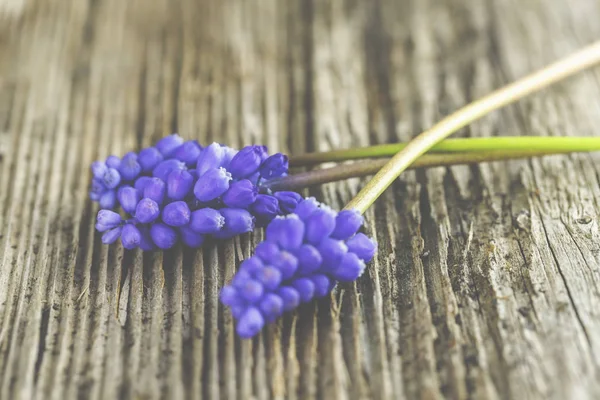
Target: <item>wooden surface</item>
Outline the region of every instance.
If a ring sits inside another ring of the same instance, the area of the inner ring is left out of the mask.
[[[0,19],[0,399],[231,399],[382,399],[591,399],[600,397],[600,166],[600,155],[575,155],[466,167],[438,168],[406,173],[367,214],[367,231],[377,237],[381,252],[356,285],[341,286],[330,298],[301,308],[251,341],[236,340],[231,316],[217,302],[217,289],[233,274],[239,259],[248,256],[262,233],[195,251],[144,254],[101,245],[93,226],[96,208],[87,198],[90,161],[142,147],[173,131],[206,143],[215,139],[236,146],[257,142],[290,154],[408,139],[463,104],[600,38],[600,3],[596,0],[366,0],[131,0],[1,0]],[[600,70],[596,69],[490,116],[458,135],[600,135]],[[342,207],[363,182],[356,179],[310,192],[335,207]]]

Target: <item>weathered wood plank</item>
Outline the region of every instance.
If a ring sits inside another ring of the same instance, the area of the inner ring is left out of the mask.
[[[597,398],[600,394],[600,244],[600,170],[597,155],[577,155],[406,172],[368,213],[367,229],[380,243],[379,255],[356,285],[341,285],[331,297],[303,307],[249,342],[236,339],[232,317],[218,304],[217,291],[262,237],[261,232],[194,251],[179,249],[156,255],[125,251],[119,246],[103,247],[92,226],[97,208],[87,200],[88,164],[95,159],[145,146],[172,131],[207,142],[215,140],[237,146],[260,141],[274,150],[296,153],[409,139],[458,107],[599,37],[600,3],[590,0],[529,1],[427,0],[326,1],[228,0],[79,1],[0,0],[0,369],[0,398],[7,398],[170,398],[206,399],[411,398]],[[596,69],[492,115],[459,133],[463,136],[516,135],[595,135],[600,115],[600,72]],[[365,181],[355,179],[306,192],[340,208]]]

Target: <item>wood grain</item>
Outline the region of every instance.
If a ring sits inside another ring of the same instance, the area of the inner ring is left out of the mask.
[[[409,139],[464,104],[600,37],[600,3],[593,0],[528,0],[395,0],[259,0],[131,0],[1,0],[0,5],[0,289],[0,399],[313,399],[594,399],[600,397],[600,170],[595,153],[406,172],[367,214],[367,231],[378,239],[380,252],[356,284],[339,286],[330,298],[299,308],[250,342],[237,340],[231,315],[217,301],[218,290],[262,237],[262,231],[222,243],[208,243],[201,252],[181,249],[152,254],[125,251],[118,245],[104,247],[93,228],[96,206],[87,199],[88,167],[92,160],[141,148],[172,132],[207,143],[216,140],[238,146],[257,142],[290,154]],[[600,118],[600,70],[595,69],[494,114],[460,132],[458,136],[533,135],[597,135]],[[340,209],[365,180],[353,179],[307,192]]]

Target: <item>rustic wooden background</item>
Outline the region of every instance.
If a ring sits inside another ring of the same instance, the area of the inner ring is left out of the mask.
[[[261,237],[261,233],[192,251],[145,254],[102,245],[93,229],[96,207],[87,198],[90,161],[144,146],[173,131],[206,143],[216,139],[237,146],[256,142],[291,153],[406,140],[465,103],[600,38],[600,2],[596,0],[253,0],[0,0],[0,399],[236,399],[382,399],[527,399],[600,399],[600,179],[599,155],[577,155],[417,171],[404,174],[368,214],[367,230],[378,238],[380,253],[357,284],[340,287],[330,298],[301,308],[251,342],[236,339],[230,314],[217,303],[217,291]],[[497,113],[461,132],[461,136],[516,135],[592,135],[600,133],[600,70],[596,69]],[[364,182],[356,179],[310,192],[335,207],[341,207]]]

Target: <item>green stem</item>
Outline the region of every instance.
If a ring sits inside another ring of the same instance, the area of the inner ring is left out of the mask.
[[[543,69],[533,73],[486,96],[458,110],[412,140],[387,163],[379,171],[347,205],[345,209],[357,209],[363,214],[383,192],[390,186],[393,181],[417,159],[436,144],[465,126],[493,111],[549,86],[554,83],[573,75],[600,62],[600,40],[591,45]]]
[[[373,175],[387,163],[388,159],[376,160],[361,160],[328,168],[299,173],[267,181],[260,186],[276,191],[287,190],[295,190],[356,177],[362,177]],[[567,150],[524,150],[502,151],[492,150],[477,152],[453,153],[426,154],[418,158],[408,169],[457,165],[464,164],[473,164],[485,162],[500,161],[560,154],[571,153]]]
[[[434,145],[428,152],[447,152],[451,153],[458,152],[485,151],[508,151],[526,149],[534,151],[550,151],[573,152],[600,150],[600,137],[555,137],[533,136],[511,136],[505,137],[463,138],[447,139]],[[290,157],[289,161],[291,167],[309,166],[327,162],[336,162],[368,158],[390,157],[406,147],[407,143],[391,143],[359,148],[354,148],[304,154]]]

